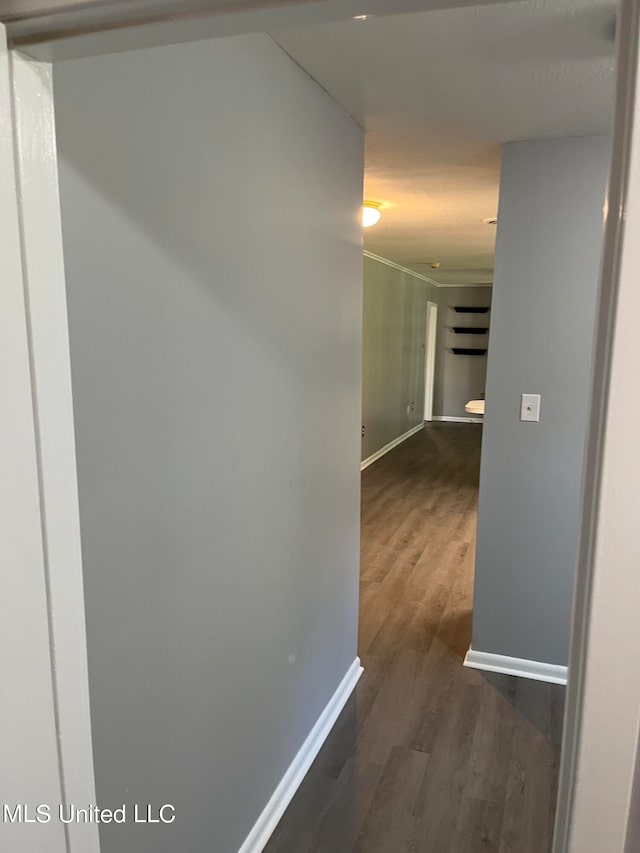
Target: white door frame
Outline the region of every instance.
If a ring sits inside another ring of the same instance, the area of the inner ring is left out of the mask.
[[[427,302],[425,333],[425,383],[424,406],[424,422],[430,422],[433,418],[433,403],[435,379],[436,346],[437,330],[437,319],[438,307],[437,303],[431,301]]]
[[[3,253],[10,263],[2,282],[2,320],[7,322],[0,335],[2,372],[0,437],[9,465],[0,478],[0,512],[13,537],[0,543],[1,577],[6,581],[5,567],[10,568],[11,589],[0,595],[0,623],[8,632],[18,619],[21,625],[6,642],[2,639],[2,673],[9,673],[11,703],[0,702],[12,719],[0,721],[17,751],[3,756],[3,781],[12,785],[3,795],[3,803],[47,804],[52,810],[49,824],[0,824],[13,853],[38,849],[48,853],[100,853],[97,823],[60,823],[56,811],[71,804],[81,808],[96,803],[90,720],[88,674],[67,312],[57,174],[51,64],[35,62],[14,50],[7,53],[4,27],[0,26],[0,108],[4,130],[0,147],[0,213],[12,228],[8,231],[2,221]],[[24,504],[17,498],[29,491],[29,502]],[[33,756],[22,753],[25,743],[33,750]],[[42,778],[52,780],[43,787]]]
[[[13,98],[3,30],[0,46],[0,104],[3,132],[0,142],[0,219],[6,274],[2,281],[0,352],[2,395],[0,434],[4,456],[0,470],[0,507],[4,529],[0,539],[0,563],[12,592],[0,597],[1,640],[12,641],[5,671],[12,683],[11,702],[0,702],[2,728],[18,744],[21,730],[32,748],[27,754],[4,747],[4,780],[17,770],[6,800],[31,798],[29,786],[37,779],[47,779],[51,796],[79,804],[95,802],[88,704],[88,691],[68,346],[54,158],[35,142],[39,133],[52,142],[52,106],[46,66],[16,57]],[[637,440],[640,404],[637,388],[637,326],[640,321],[640,251],[634,238],[640,229],[640,95],[637,91],[639,0],[622,0],[616,122],[586,461],[580,556],[577,575],[569,684],[554,853],[624,853],[640,718],[640,671],[633,665],[640,640],[640,585],[636,577],[640,557],[640,445]],[[48,853],[98,853],[98,835],[82,837],[67,829],[62,846],[59,833],[42,850]],[[34,849],[32,835],[28,835],[30,846],[15,840],[8,846],[16,853]],[[30,641],[13,646],[28,628]]]
[[[0,287],[0,554],[0,664],[3,678],[0,690],[0,789],[2,802],[12,808],[23,802],[30,808],[44,801],[60,802],[62,796],[57,737],[57,719],[50,651],[49,597],[45,578],[46,568],[40,496],[38,433],[35,416],[21,238],[21,211],[18,197],[13,128],[10,62],[2,27],[0,35],[0,228],[2,239],[2,277]],[[20,853],[40,847],[48,853],[62,853],[67,850],[63,827],[59,824],[46,833],[39,827],[23,827],[1,821],[0,826],[0,847]]]
[[[588,443],[586,457],[580,544],[575,592],[568,688],[554,853],[636,853],[626,827],[632,814],[640,716],[640,671],[634,657],[640,647],[640,491],[640,444],[637,439],[637,425],[640,420],[640,396],[637,392],[637,327],[640,320],[640,246],[636,237],[640,229],[640,101],[638,39],[640,24],[640,0],[623,0],[619,22],[618,75],[611,172],[607,209],[600,299],[598,308]]]

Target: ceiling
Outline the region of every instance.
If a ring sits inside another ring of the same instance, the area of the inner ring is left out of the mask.
[[[185,42],[247,32],[263,32],[274,28],[312,25],[340,20],[347,21],[361,13],[364,1],[368,13],[378,16],[461,6],[491,4],[508,0],[0,0],[0,21],[6,25],[8,35],[14,45],[33,48],[35,44],[42,62],[135,48],[141,41],[147,45]],[[52,49],[42,51],[40,45],[47,43]],[[131,37],[120,38],[128,31]],[[106,39],[98,35],[110,34]]]
[[[365,249],[448,285],[492,282],[496,228],[481,221],[497,214],[501,143],[517,140],[607,133],[614,101],[614,4],[600,0],[522,0],[512,3],[355,20],[272,32],[274,39],[366,129],[365,180],[364,197],[381,202],[383,215],[379,224],[365,231]]]

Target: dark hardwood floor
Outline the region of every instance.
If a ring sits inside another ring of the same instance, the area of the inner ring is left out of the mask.
[[[464,669],[461,662],[470,642],[474,548],[481,426],[462,424],[432,424],[365,470],[362,477],[362,548],[359,652],[366,671],[266,848],[269,853],[475,853],[548,853],[553,828],[564,688],[539,682]]]

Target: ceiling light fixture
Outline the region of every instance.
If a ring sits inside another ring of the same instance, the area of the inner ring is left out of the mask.
[[[353,20],[356,21],[365,21],[372,17],[370,14],[360,14],[362,15],[357,15],[353,16]]]
[[[369,227],[374,225],[381,219],[380,203],[372,201],[364,201],[362,208],[362,227]]]
[[[482,219],[483,224],[493,225],[497,225],[497,217],[490,217]]]

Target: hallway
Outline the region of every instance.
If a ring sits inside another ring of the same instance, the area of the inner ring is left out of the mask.
[[[474,424],[431,424],[365,470],[362,476],[362,549],[359,651],[365,671],[350,700],[268,844],[266,853],[475,853],[481,851],[548,853],[552,836],[564,687],[507,676],[484,674],[461,666],[470,641],[474,547],[481,427]]]

